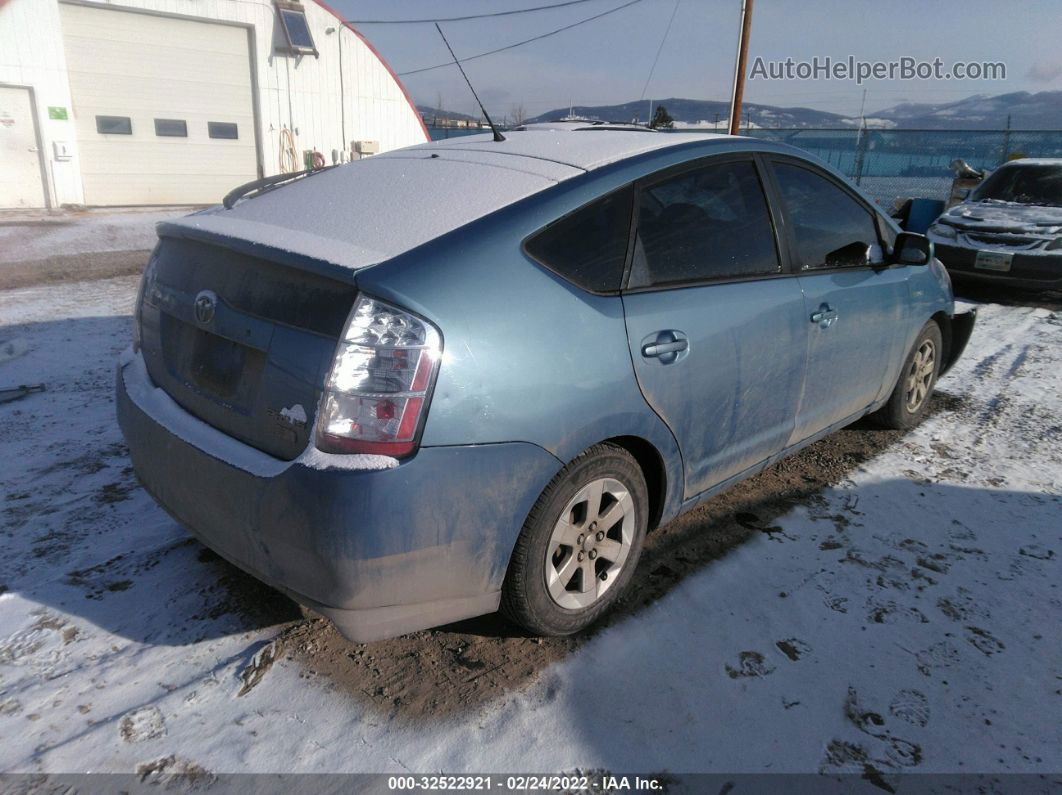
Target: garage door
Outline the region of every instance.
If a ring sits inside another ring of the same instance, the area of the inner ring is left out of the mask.
[[[103,8],[62,4],[61,15],[86,204],[92,205],[201,204],[217,203],[232,187],[258,177],[248,33],[246,28]]]

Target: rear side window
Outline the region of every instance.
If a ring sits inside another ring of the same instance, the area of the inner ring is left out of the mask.
[[[634,189],[626,188],[596,201],[555,222],[528,240],[525,245],[527,253],[550,269],[584,289],[594,292],[613,292],[621,287],[630,227]]]
[[[750,161],[738,161],[707,166],[641,189],[639,200],[638,238],[629,287],[642,287],[723,278],[737,278],[778,273],[781,267],[775,243],[774,231],[763,190],[754,164]]]
[[[793,234],[802,269],[813,269],[866,265],[866,247],[879,245],[878,230],[873,215],[846,192],[829,180],[806,168],[776,161],[774,169]]]

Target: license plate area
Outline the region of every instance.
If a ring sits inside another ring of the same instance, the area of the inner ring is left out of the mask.
[[[195,330],[193,347],[191,377],[196,386],[226,400],[235,397],[244,371],[247,348],[236,343],[200,330]]]
[[[1013,253],[993,251],[979,250],[976,255],[974,265],[977,269],[994,271],[999,272],[1010,272],[1013,257]]]
[[[171,375],[195,393],[216,403],[245,414],[251,410],[266,361],[265,353],[232,341],[191,325],[161,312],[162,338],[165,362]]]

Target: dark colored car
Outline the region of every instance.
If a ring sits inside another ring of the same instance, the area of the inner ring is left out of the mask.
[[[928,236],[935,244],[936,255],[956,279],[1036,289],[1062,289],[1062,159],[1020,159],[1005,164],[992,173],[962,202],[941,215],[928,231]]]

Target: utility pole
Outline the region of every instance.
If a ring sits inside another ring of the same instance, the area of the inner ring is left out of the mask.
[[[865,104],[867,92],[865,88],[863,91],[860,114],[860,124],[857,132],[856,143],[856,148],[854,168],[854,181],[857,186],[861,185],[861,181],[863,173],[867,141],[866,136]]]
[[[740,120],[744,86],[751,21],[753,6],[753,0],[742,0],[741,22],[730,109],[729,131],[730,135],[738,135],[740,128]]]
[[[1002,149],[1000,161],[1002,163],[1006,162],[1009,155],[1011,134],[1011,116],[1009,113],[1007,116],[1005,130],[1003,136]]]

